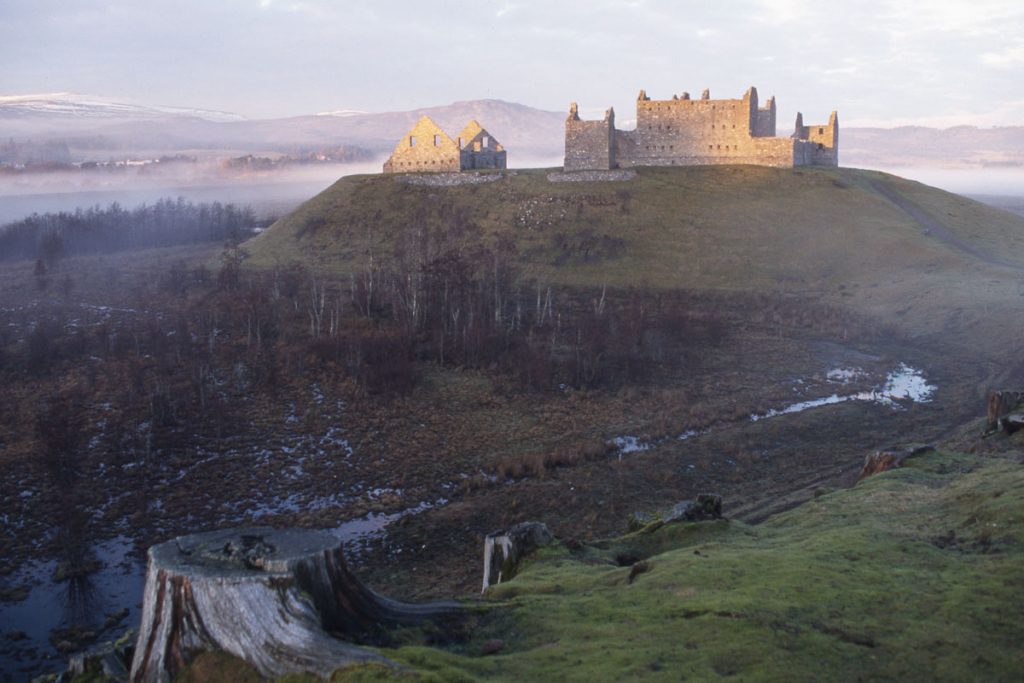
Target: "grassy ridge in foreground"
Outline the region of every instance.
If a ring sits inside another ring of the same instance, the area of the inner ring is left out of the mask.
[[[516,578],[491,590],[490,598],[501,602],[484,616],[471,641],[450,651],[412,646],[383,652],[416,672],[410,678],[430,680],[710,680],[731,675],[740,680],[1012,680],[1024,669],[1024,623],[1024,470],[1018,449],[1009,457],[985,457],[945,451],[915,457],[902,469],[874,476],[851,489],[829,494],[754,527],[732,522],[671,525],[614,540],[607,548],[574,555],[562,547],[547,549]],[[631,567],[614,565],[612,557],[645,558],[649,569],[630,582]],[[337,672],[335,680],[375,680],[388,674],[378,669]],[[496,637],[505,642],[497,655],[481,656],[482,644]]]

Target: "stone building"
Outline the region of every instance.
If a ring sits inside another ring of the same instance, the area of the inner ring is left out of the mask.
[[[804,125],[802,115],[798,113],[794,135],[784,138],[776,137],[776,104],[772,96],[760,107],[756,88],[750,87],[741,99],[712,100],[707,89],[697,101],[685,93],[668,100],[651,100],[642,89],[637,100],[637,125],[635,131],[616,130],[614,111],[609,109],[602,120],[584,121],[579,118],[577,105],[572,103],[565,125],[565,154],[564,167],[566,171],[676,165],[749,164],[783,167],[810,165],[838,166],[838,117],[833,111],[827,124]]]
[[[460,150],[460,162],[461,170],[478,169],[505,169],[507,165],[507,155],[502,145],[495,140],[476,120],[471,120],[465,127],[459,135],[456,142]]]
[[[506,169],[506,151],[476,120],[470,121],[455,141],[450,137],[428,116],[423,116],[398,144],[382,168],[384,173],[435,172],[456,172],[472,169]]]

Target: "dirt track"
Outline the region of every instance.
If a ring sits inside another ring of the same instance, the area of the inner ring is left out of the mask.
[[[1020,266],[1011,262],[991,256],[979,251],[956,236],[941,223],[930,216],[906,198],[890,187],[879,181],[872,181],[871,186],[880,194],[896,206],[908,214],[925,229],[925,233],[934,237],[960,251],[991,265],[1005,267],[1018,271],[1024,271]]]

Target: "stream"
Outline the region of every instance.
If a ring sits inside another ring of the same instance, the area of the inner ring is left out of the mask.
[[[751,423],[783,415],[794,414],[824,406],[848,402],[865,401],[888,407],[894,410],[904,410],[904,403],[930,403],[937,387],[927,381],[921,371],[902,362],[886,375],[885,379],[871,390],[854,392],[837,392],[825,397],[796,402],[761,413],[751,413],[746,419]],[[620,461],[624,455],[650,450],[665,439],[648,440],[636,435],[619,435],[610,440],[615,447]],[[826,382],[835,385],[847,385],[869,375],[859,368],[840,367],[831,369],[826,374]],[[683,441],[710,433],[710,428],[698,429],[686,429],[675,438]],[[799,384],[804,384],[804,380],[795,380]]]

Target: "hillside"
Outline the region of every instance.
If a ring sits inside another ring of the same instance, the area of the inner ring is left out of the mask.
[[[980,447],[979,424],[957,444],[908,460],[904,468],[870,477],[850,489],[827,494],[756,526],[728,520],[650,526],[614,540],[546,547],[512,581],[493,587],[467,640],[435,648],[410,645],[382,650],[385,655],[416,672],[415,679],[444,681],[601,680],[711,680],[726,676],[755,681],[794,680],[1013,680],[1024,665],[1020,648],[1024,541],[1024,473],[1020,437]],[[184,676],[185,681],[259,680],[248,666],[223,654],[203,655]],[[380,666],[337,671],[336,681],[391,679]]]
[[[1021,270],[1024,266],[1024,219],[953,194],[882,173],[849,169],[775,169],[752,167],[641,169],[634,179],[621,182],[548,182],[546,171],[520,171],[494,182],[450,187],[413,186],[389,176],[345,177],[248,244],[252,265],[267,268],[296,261],[341,274],[390,258],[398,239],[412,227],[440,229],[458,217],[460,224],[478,227],[484,242],[503,236],[516,242],[518,262],[526,275],[546,284],[756,292],[768,291],[814,297],[876,317],[911,337],[973,335],[981,325],[989,335],[1011,334],[1007,324],[1019,309]]]

